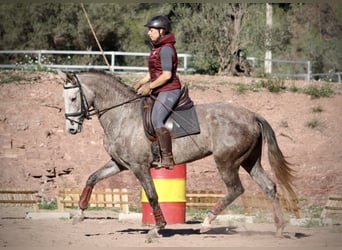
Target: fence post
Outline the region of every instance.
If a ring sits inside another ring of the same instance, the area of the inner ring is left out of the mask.
[[[38,52],[38,66],[41,67],[41,58],[42,52],[40,49]]]
[[[100,187],[97,191],[97,195],[96,199],[97,207],[106,207],[105,200],[105,190],[101,188]]]
[[[311,78],[311,61],[307,61],[307,77],[306,77],[309,82]]]
[[[111,71],[114,72],[115,60],[115,52],[111,52]]]
[[[129,212],[128,196],[128,190],[126,188],[122,188],[124,189],[121,189],[121,192],[125,193],[121,195],[122,208],[122,212],[125,214],[128,214]]]
[[[184,72],[186,75],[187,71],[187,56],[189,55],[185,54],[184,57]]]
[[[114,207],[118,207],[121,208],[121,203],[120,205],[121,200],[121,196],[120,191],[122,190],[118,189],[113,189],[114,195],[113,194],[114,199],[114,201],[113,199],[115,205],[114,206]]]
[[[61,190],[58,191],[57,200],[57,205],[58,211],[63,212],[64,210],[64,202],[63,204],[64,195]]]

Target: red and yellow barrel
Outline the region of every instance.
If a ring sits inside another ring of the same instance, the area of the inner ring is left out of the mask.
[[[178,164],[180,165],[175,165],[173,169],[169,170],[164,168],[158,169],[151,168],[150,170],[157,193],[159,199],[159,203],[167,224],[181,224],[185,223],[186,205],[186,164]],[[153,214],[151,206],[150,206],[146,195],[143,189],[142,191],[142,222],[145,224],[155,224],[155,220]]]

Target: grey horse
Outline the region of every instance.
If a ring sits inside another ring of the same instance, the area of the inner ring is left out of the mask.
[[[213,207],[208,211],[201,228],[201,232],[205,232],[210,229],[211,223],[225,208],[244,192],[239,176],[239,170],[240,166],[246,170],[254,181],[258,184],[272,203],[277,235],[281,235],[285,224],[281,204],[277,195],[276,185],[268,176],[261,164],[262,148],[263,142],[267,142],[269,162],[285,198],[290,208],[297,210],[296,196],[293,186],[294,172],[284,157],[279,147],[273,130],[268,122],[261,116],[237,104],[225,102],[202,104],[195,105],[201,132],[195,135],[179,138],[173,140],[173,153],[176,164],[187,163],[212,155],[218,170],[227,188],[227,194]],[[125,84],[118,78],[108,73],[97,71],[87,71],[70,74],[59,71],[60,76],[65,80],[63,94],[65,105],[66,129],[69,133],[74,134],[81,132],[83,121],[92,115],[96,114],[104,131],[104,147],[111,159],[102,167],[90,175],[80,197],[79,207],[80,215],[87,208],[93,187],[100,181],[125,170],[132,171],[141,184],[151,205],[156,223],[153,229],[157,232],[166,226],[166,221],[158,202],[158,198],[148,165],[152,160],[151,143],[145,135],[140,108],[140,101],[133,88]]]

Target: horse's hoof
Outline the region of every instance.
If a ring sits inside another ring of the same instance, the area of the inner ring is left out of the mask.
[[[200,233],[203,234],[201,233],[205,233],[211,230],[211,227],[203,226],[200,228]]]
[[[166,227],[167,223],[165,221],[160,223],[159,223],[155,226],[158,230],[163,229]]]
[[[285,237],[283,233],[284,231],[285,225],[284,225],[277,227],[275,234],[275,237],[278,238],[283,238]]]
[[[79,215],[73,216],[73,219],[72,224],[74,225],[79,223],[83,221],[84,219],[84,215],[82,214],[83,215]]]
[[[145,242],[147,243],[151,243],[157,239],[163,237],[159,234],[158,230],[159,232],[159,228],[155,227],[153,227],[153,228],[149,230],[147,235],[146,238]]]
[[[282,232],[283,231],[276,231],[275,236],[277,238],[285,238],[285,237]]]

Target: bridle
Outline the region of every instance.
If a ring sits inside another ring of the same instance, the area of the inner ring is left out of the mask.
[[[91,115],[93,114],[89,113],[94,110],[89,110],[89,106],[87,100],[84,95],[82,88],[82,87],[76,74],[73,75],[76,80],[76,84],[75,84],[71,86],[67,86],[67,80],[65,81],[64,88],[65,90],[70,89],[79,88],[80,97],[81,103],[81,110],[78,112],[69,113],[65,113],[65,118],[71,122],[72,124],[75,123],[82,125],[84,119],[91,119]],[[80,117],[80,121],[77,121],[73,119],[75,117]]]
[[[103,114],[110,110],[135,101],[138,99],[145,97],[143,96],[137,96],[124,102],[117,104],[107,108],[101,110],[95,109],[89,109],[89,106],[81,85],[79,79],[76,74],[73,74],[74,79],[77,80],[75,84],[71,86],[67,86],[67,83],[68,79],[65,80],[64,89],[68,89],[79,88],[80,97],[81,101],[81,110],[78,112],[69,113],[65,113],[65,118],[71,122],[72,123],[76,123],[80,125],[82,125],[84,119],[91,119],[91,116],[96,115],[97,115],[99,119]],[[80,121],[76,121],[72,118],[75,117],[80,117]]]

